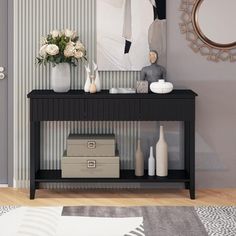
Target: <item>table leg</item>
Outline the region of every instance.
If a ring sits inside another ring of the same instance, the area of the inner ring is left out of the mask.
[[[190,123],[190,139],[189,148],[190,153],[189,157],[190,161],[190,197],[191,199],[195,199],[195,123],[196,122],[192,121]]]
[[[191,199],[195,199],[195,122],[193,121],[185,121],[184,124],[184,143],[185,163],[185,169],[187,172],[190,178],[190,182],[185,183],[185,188],[190,190],[190,197]]]
[[[34,199],[35,198],[36,184],[35,180],[36,174],[40,167],[39,165],[40,161],[40,122],[30,122],[30,199]]]
[[[190,122],[186,121],[184,123],[184,156],[185,170],[187,171],[188,175],[190,175],[190,171],[189,156],[190,151],[189,150],[190,145],[189,144],[189,135],[190,137],[189,133],[190,129],[189,128],[189,123]],[[190,187],[190,186],[189,182],[186,182],[185,185],[185,189],[189,189]]]

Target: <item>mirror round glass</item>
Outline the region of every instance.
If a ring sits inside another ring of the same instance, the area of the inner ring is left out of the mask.
[[[205,43],[212,47],[230,49],[236,47],[236,16],[235,12],[236,8],[236,0],[197,0],[194,7],[193,12],[193,25],[197,34]]]

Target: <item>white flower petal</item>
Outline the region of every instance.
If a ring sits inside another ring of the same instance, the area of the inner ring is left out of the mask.
[[[48,46],[47,44],[46,52],[50,55],[54,56],[58,54],[59,52],[59,47],[57,45],[53,44],[49,44]]]

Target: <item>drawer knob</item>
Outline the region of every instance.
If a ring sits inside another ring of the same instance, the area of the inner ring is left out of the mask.
[[[94,141],[88,141],[87,145],[88,149],[95,149],[96,147],[96,142]]]
[[[87,163],[87,168],[96,168],[96,160],[88,160]]]

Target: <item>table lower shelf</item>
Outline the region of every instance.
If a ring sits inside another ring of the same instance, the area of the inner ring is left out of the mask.
[[[152,177],[148,176],[147,171],[145,171],[145,175],[141,177],[136,177],[135,174],[134,170],[121,170],[120,174],[120,178],[62,178],[61,175],[61,170],[41,170],[36,173],[36,177],[35,182],[40,183],[50,183],[54,182],[56,183],[65,182],[69,183],[74,182],[93,182],[116,183],[114,182],[121,183],[133,183],[164,182],[171,182],[169,183],[178,182],[188,183],[190,180],[189,176],[185,170],[169,170],[168,175],[167,177],[162,177],[154,176]]]

